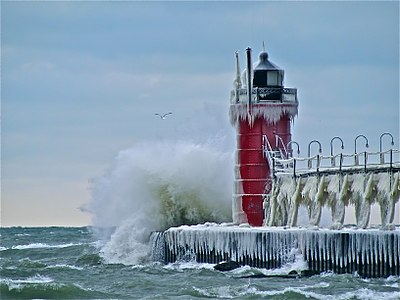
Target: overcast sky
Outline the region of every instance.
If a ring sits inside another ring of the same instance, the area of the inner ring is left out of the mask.
[[[90,215],[80,211],[79,207],[90,201],[89,181],[102,175],[120,151],[142,141],[158,139],[191,139],[200,143],[209,136],[222,133],[234,142],[234,130],[228,123],[229,96],[235,74],[234,52],[239,49],[243,68],[245,47],[252,47],[255,62],[264,40],[271,61],[285,70],[285,86],[298,88],[299,114],[294,123],[293,139],[300,143],[304,155],[308,142],[316,138],[323,143],[324,153],[329,154],[329,139],[338,135],[345,140],[345,152],[353,153],[355,136],[362,133],[369,138],[372,150],[379,150],[379,137],[382,132],[391,132],[395,138],[395,148],[399,147],[399,1],[359,2],[226,2],[97,2],[1,1],[1,98],[2,102],[1,221],[2,226],[67,225],[85,225],[90,223]],[[153,113],[173,111],[172,117],[164,121],[157,119]]]

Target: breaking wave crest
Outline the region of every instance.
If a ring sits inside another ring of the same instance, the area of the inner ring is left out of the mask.
[[[100,252],[107,263],[139,264],[146,262],[149,250],[148,241],[151,231],[164,230],[170,227],[185,224],[195,224],[207,222],[231,222],[232,168],[232,153],[221,151],[218,146],[218,141],[214,141],[200,144],[185,141],[175,142],[151,142],[141,143],[119,153],[110,169],[102,177],[92,181],[92,200],[87,208],[94,216],[93,225],[100,227],[106,227],[115,226],[115,231],[105,239]]]

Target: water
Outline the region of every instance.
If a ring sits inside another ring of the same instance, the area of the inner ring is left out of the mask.
[[[328,273],[307,278],[290,279],[278,278],[241,278],[253,274],[286,274],[290,269],[299,267],[304,262],[298,261],[293,265],[274,270],[267,270],[245,267],[227,272],[215,271],[212,264],[200,264],[193,262],[185,262],[163,265],[149,261],[137,264],[110,263],[102,251],[105,241],[99,238],[99,229],[92,227],[69,228],[59,227],[27,228],[15,227],[17,228],[1,228],[0,260],[1,284],[1,299],[179,299],[199,299],[203,298],[216,299],[341,299],[400,299],[400,277],[395,277],[372,279],[364,279],[354,274],[339,275]]]
[[[189,128],[190,139],[181,140],[186,135],[179,130],[179,140],[172,139],[139,143],[119,153],[104,174],[91,181],[91,199],[83,209],[90,212],[94,219],[91,227],[72,228],[56,227],[32,228],[0,228],[0,285],[1,299],[231,299],[385,299],[400,299],[400,277],[391,277],[384,279],[363,279],[355,274],[342,275],[328,274],[296,279],[270,278],[242,278],[254,274],[286,274],[293,268],[305,265],[303,261],[295,261],[292,265],[273,270],[267,270],[245,267],[224,273],[214,270],[212,264],[200,264],[190,261],[164,265],[150,261],[149,235],[152,231],[164,230],[172,226],[210,222],[230,222],[232,209],[233,157],[233,142],[218,132],[229,132],[218,115],[204,123],[204,116],[212,115],[213,109],[206,110],[206,114],[196,114],[193,123],[187,123],[181,128]],[[210,132],[217,133],[215,138],[210,137]]]

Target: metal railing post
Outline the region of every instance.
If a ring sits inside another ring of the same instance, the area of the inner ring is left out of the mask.
[[[340,137],[336,136],[335,137],[331,139],[330,144],[330,153],[332,157],[331,159],[331,163],[332,167],[335,167],[335,160],[333,150],[333,141],[337,139],[340,140],[341,144],[341,148],[342,150],[344,149],[344,145],[343,141]]]
[[[367,153],[365,150],[364,155],[364,172],[368,171],[367,170]]]
[[[272,157],[273,165],[272,163],[273,167],[273,176],[274,180],[276,176],[275,174],[276,170],[275,171],[276,165],[275,159],[275,155],[274,153]]]
[[[296,175],[296,160],[297,159],[293,158],[294,159],[293,164],[293,176],[295,179]]]
[[[358,160],[357,147],[357,140],[362,137],[366,142],[365,147],[368,148],[369,146],[369,142],[366,136],[365,136],[361,134],[357,136],[354,141],[354,145],[355,161],[355,166],[358,166],[359,164]]]
[[[384,164],[385,163],[384,154],[383,152],[380,152],[380,164]]]
[[[331,167],[335,167],[336,163],[335,162],[335,158],[333,155],[331,158]]]
[[[382,151],[382,141],[383,137],[387,135],[391,137],[391,144],[393,147],[394,143],[394,139],[392,135],[393,134],[391,134],[387,132],[383,133],[382,133],[380,137],[380,145],[379,143],[380,149],[379,147],[380,151],[380,163],[383,164],[384,164],[384,153]]]

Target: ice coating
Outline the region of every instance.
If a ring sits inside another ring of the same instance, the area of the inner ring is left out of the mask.
[[[399,271],[400,263],[400,228],[390,231],[384,231],[377,229],[362,229],[348,228],[340,230],[318,229],[275,227],[263,227],[255,228],[225,224],[206,223],[201,225],[173,227],[158,235],[158,240],[163,241],[167,256],[163,260],[170,262],[177,260],[191,253],[198,261],[214,263],[229,259],[257,267],[277,268],[294,260],[292,253],[301,253],[310,268],[321,271],[332,270],[340,272],[346,271],[372,274],[373,277]]]
[[[255,118],[261,118],[272,124],[276,123],[284,115],[288,115],[291,119],[297,116],[298,110],[297,103],[291,103],[283,104],[279,103],[279,105],[272,103],[264,103],[262,104],[253,104],[251,107],[251,113],[249,116],[247,105],[243,104],[232,104],[230,107],[229,114],[231,125],[235,126],[242,120],[246,120],[251,124]]]
[[[393,228],[393,224],[395,215],[395,206],[399,199],[400,193],[399,176],[399,172],[393,173],[389,172],[387,173],[365,173],[349,174],[344,176],[340,174],[324,176],[312,176],[304,178],[285,176],[276,180],[275,181],[272,195],[266,199],[264,205],[266,213],[265,219],[267,225],[296,226],[297,210],[301,204],[307,207],[309,215],[309,222],[311,226],[319,226],[321,218],[321,208],[325,205],[331,209],[333,222],[332,229],[339,229],[343,227],[346,207],[352,203],[355,207],[357,227],[362,228],[367,228],[369,223],[371,205],[375,203],[379,204],[381,215],[381,227],[387,229]]]

